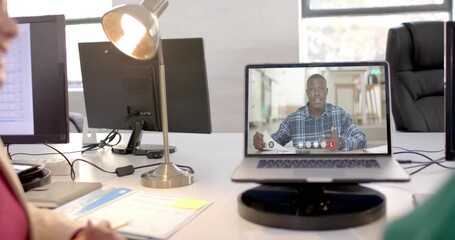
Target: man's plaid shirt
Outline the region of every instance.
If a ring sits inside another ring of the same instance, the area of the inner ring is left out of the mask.
[[[326,102],[322,115],[318,118],[313,118],[310,114],[307,105],[300,108],[295,112],[286,117],[284,121],[280,125],[279,129],[271,135],[273,139],[283,146],[292,140],[294,147],[298,147],[301,142],[304,146],[306,142],[312,142],[325,140],[325,136],[331,134],[331,128],[334,127],[337,135],[340,139],[342,146],[341,150],[346,151],[357,149],[362,149],[367,147],[367,141],[364,134],[353,122],[352,118],[341,108]]]

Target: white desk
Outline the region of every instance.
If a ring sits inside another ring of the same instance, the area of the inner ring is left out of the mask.
[[[178,151],[171,155],[171,161],[177,164],[190,165],[195,171],[195,183],[185,187],[169,189],[154,189],[142,187],[140,183],[140,175],[151,168],[137,170],[134,175],[126,176],[120,178],[113,174],[104,173],[84,163],[80,163],[77,177],[77,181],[101,181],[104,187],[126,187],[138,190],[159,194],[188,197],[193,197],[215,201],[211,206],[173,235],[171,239],[313,239],[381,239],[383,229],[389,221],[402,215],[413,209],[412,194],[433,192],[443,184],[452,172],[437,166],[432,166],[414,175],[409,183],[377,183],[365,185],[380,191],[387,197],[387,210],[386,217],[371,224],[359,227],[342,230],[324,231],[303,231],[280,229],[266,227],[249,222],[240,217],[237,212],[237,197],[245,190],[257,185],[254,184],[239,184],[231,182],[230,177],[234,169],[243,157],[243,134],[184,134],[170,133],[170,144],[176,146]],[[108,147],[104,150],[85,153],[84,159],[90,160],[107,170],[114,171],[116,167],[130,164],[137,166],[163,161],[148,159],[144,156],[113,155]],[[394,145],[411,149],[440,150],[444,149],[444,133],[397,133],[394,137]],[[21,151],[34,152],[40,151],[51,152],[46,146],[24,146],[14,145],[9,149],[12,153]],[[81,143],[81,135],[75,134],[71,136],[72,145],[55,145],[63,151],[68,151],[80,149]],[[143,138],[142,143],[162,143],[162,135],[158,133],[146,133]],[[397,159],[404,159],[425,160],[417,155],[397,155]],[[444,155],[444,151],[428,155],[436,158]],[[70,160],[80,157],[80,154],[67,154]],[[53,177],[53,179],[70,179],[66,177]],[[454,162],[449,164],[451,166],[455,166]]]

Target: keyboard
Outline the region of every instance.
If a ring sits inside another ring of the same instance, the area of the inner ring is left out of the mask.
[[[294,160],[296,159],[290,160],[274,160],[271,159],[267,160],[260,160],[258,164],[257,168],[379,168],[380,166],[377,161],[378,160],[372,159],[316,159]]]

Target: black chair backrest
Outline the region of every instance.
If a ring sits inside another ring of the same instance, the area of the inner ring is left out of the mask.
[[[404,23],[397,27],[389,29],[387,41],[386,58],[390,65],[390,73],[392,113],[395,121],[396,129],[401,131],[424,132],[444,132],[444,126],[444,22],[440,21],[430,21],[426,22],[414,22]]]

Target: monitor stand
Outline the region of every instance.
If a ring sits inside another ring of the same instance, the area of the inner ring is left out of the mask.
[[[252,222],[262,225],[281,228],[305,230],[327,230],[349,228],[367,224],[381,218],[385,215],[386,207],[385,196],[374,190],[355,184],[328,184],[306,183],[299,185],[278,186],[272,185],[263,185],[246,191],[241,194],[238,199],[238,211],[241,217]]]
[[[129,141],[127,145],[119,145],[112,148],[112,153],[123,154],[145,155],[149,156],[148,153],[163,152],[164,146],[160,145],[149,144],[141,145],[142,134],[142,130],[144,123],[143,121],[136,121],[130,137]],[[173,153],[177,151],[176,146],[169,146],[169,153]]]

